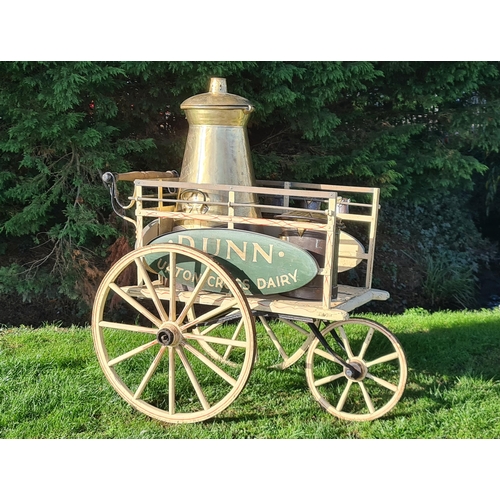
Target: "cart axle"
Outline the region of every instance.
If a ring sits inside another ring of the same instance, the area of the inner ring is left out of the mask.
[[[175,338],[175,336],[171,331],[162,329],[158,332],[157,336],[158,342],[165,346],[170,346],[173,342]]]
[[[178,328],[176,328],[174,324],[164,324],[159,330],[157,334],[157,339],[160,344],[166,347],[175,347],[181,343],[182,336]]]

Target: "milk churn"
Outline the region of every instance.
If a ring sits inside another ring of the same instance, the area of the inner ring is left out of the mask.
[[[205,202],[228,202],[227,193],[204,189],[203,184],[218,184],[240,186],[253,186],[255,182],[253,167],[251,159],[247,131],[247,123],[254,108],[247,99],[227,92],[226,78],[211,78],[209,92],[193,96],[182,103],[181,107],[185,112],[189,125],[189,129],[179,181],[199,184],[196,188],[183,190],[178,194],[179,210],[187,212],[214,215],[227,214],[227,206],[212,205]],[[218,225],[216,221],[183,220],[178,223],[185,228],[213,226]],[[235,207],[235,216],[260,217],[259,210],[251,207]],[[236,193],[235,203],[259,203],[256,195],[249,193]]]

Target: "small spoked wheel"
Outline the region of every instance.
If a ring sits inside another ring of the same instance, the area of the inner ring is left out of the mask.
[[[407,378],[407,364],[403,350],[399,342],[391,332],[381,325],[373,321],[359,318],[354,318],[329,325],[321,332],[330,347],[348,366],[344,365],[327,350],[318,339],[314,340],[308,350],[306,361],[306,375],[309,388],[314,397],[325,410],[338,418],[355,421],[365,421],[377,419],[392,409],[402,396]]]
[[[140,248],[129,253],[112,266],[104,278],[97,293],[92,315],[92,331],[95,348],[100,365],[107,379],[120,396],[136,409],[152,418],[171,423],[199,422],[213,417],[228,407],[242,391],[250,375],[256,354],[255,323],[246,298],[238,283],[210,256],[196,249],[177,244],[158,244]],[[156,268],[150,265],[152,261],[159,263]]]

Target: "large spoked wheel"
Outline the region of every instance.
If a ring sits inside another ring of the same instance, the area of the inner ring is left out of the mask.
[[[101,368],[114,389],[133,407],[152,418],[171,423],[199,422],[215,416],[229,406],[242,391],[250,375],[256,354],[255,323],[246,298],[237,282],[210,256],[193,248],[174,244],[157,244],[134,250],[118,261],[105,276],[97,293],[92,315],[92,331],[95,348]],[[148,262],[161,255],[162,269],[159,274],[152,273]],[[182,282],[182,276],[191,281],[191,286]],[[210,291],[210,285],[216,285],[219,292]]]
[[[407,375],[407,364],[401,345],[394,335],[381,325],[373,321],[359,318],[347,320],[331,324],[322,331],[323,336],[335,353],[357,370],[358,374],[354,373],[343,365],[328,352],[318,339],[314,340],[309,348],[306,360],[306,374],[308,385],[314,397],[325,410],[338,418],[355,421],[373,420],[380,417],[392,409],[401,397],[406,383]]]

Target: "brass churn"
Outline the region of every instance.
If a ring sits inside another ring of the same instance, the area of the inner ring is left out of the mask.
[[[229,196],[224,192],[204,189],[203,184],[213,184],[243,186],[255,186],[255,180],[246,126],[254,108],[247,99],[227,92],[226,78],[211,78],[209,92],[190,97],[181,104],[189,124],[189,129],[179,181],[198,184],[195,188],[180,190],[178,197],[178,210],[194,214],[227,215],[228,211],[227,205],[217,205],[212,202],[227,204]],[[184,219],[177,223],[184,228],[193,228],[219,225],[216,221]],[[259,210],[253,207],[235,207],[235,216],[260,217]],[[259,203],[256,195],[249,193],[235,193],[235,203]]]

